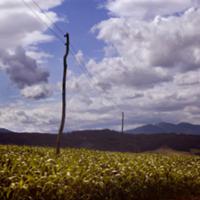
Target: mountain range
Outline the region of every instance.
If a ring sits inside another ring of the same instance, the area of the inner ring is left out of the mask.
[[[170,133],[183,134],[200,135],[200,125],[191,124],[191,123],[184,122],[177,124],[170,123],[164,122],[160,122],[162,123],[154,124],[149,124],[125,131],[125,133],[132,134],[163,134]],[[0,128],[0,133],[12,133],[14,132],[4,128]],[[86,129],[85,131],[87,131]]]
[[[13,132],[9,130],[4,128],[0,128],[0,133],[13,133]]]
[[[132,134],[150,134],[167,133],[186,134],[199,135],[200,135],[200,125],[196,125],[184,122],[178,124],[174,124],[165,122],[160,122],[162,123],[154,124],[150,124],[135,128],[135,129],[128,130],[125,132]]]

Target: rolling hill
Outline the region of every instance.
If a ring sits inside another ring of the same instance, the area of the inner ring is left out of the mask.
[[[200,135],[169,134],[132,134],[122,134],[118,132],[109,130],[89,130],[87,131],[78,131],[69,133],[62,136],[62,147],[83,148],[99,150],[108,151],[133,152],[138,152],[151,151],[162,148],[168,148],[180,151],[185,151],[189,152],[193,149],[200,149]],[[55,146],[56,140],[57,135],[53,134],[31,133],[0,133],[0,144],[28,145],[29,146]]]

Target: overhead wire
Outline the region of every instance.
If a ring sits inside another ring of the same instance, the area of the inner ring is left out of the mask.
[[[31,5],[30,5],[24,0],[22,0],[25,6],[33,13],[35,20],[36,20],[40,23],[45,25],[47,28],[47,29],[51,31],[52,34],[53,32],[53,34],[62,44],[63,46],[65,43],[64,38],[61,37],[54,29],[50,27],[48,23],[43,20],[41,16],[36,12],[38,11],[34,11],[36,10],[32,8]],[[47,17],[49,21],[51,21],[52,24],[54,24],[53,20],[51,20],[49,16],[48,18],[46,14],[42,9],[40,11]],[[68,125],[69,130],[70,128],[69,118],[67,123]],[[35,3],[32,1],[35,5],[38,5],[37,7],[39,8],[39,6],[36,2]],[[69,109],[68,107],[68,112],[72,112]],[[63,32],[62,34],[64,35]],[[59,32],[61,32],[60,30]],[[57,28],[58,30],[58,27]]]
[[[33,10],[31,6],[24,0],[22,0],[24,3],[33,13],[39,20],[39,22],[45,24],[45,25],[59,40],[63,43],[61,44],[65,43],[64,39],[59,36],[57,32],[46,23],[35,10]],[[78,64],[78,67],[91,78],[92,78],[92,75],[85,66],[85,65],[81,60],[77,60],[76,55],[76,51],[72,44],[70,44],[71,49],[70,52]],[[41,7],[35,0],[31,0],[34,5],[44,14],[53,25],[60,34],[64,35],[64,31],[57,25],[55,23],[44,11]]]
[[[36,18],[35,18],[39,23],[44,24],[47,28],[47,30],[51,31],[53,34],[62,44],[63,46],[65,43],[64,38],[61,37],[60,34],[64,35],[65,34],[63,30],[56,24],[55,23],[45,12],[41,7],[35,0],[31,0],[32,2],[43,14],[51,23],[53,27],[49,27],[51,26],[46,22],[42,18],[25,0],[22,0],[24,4],[27,8],[29,8]],[[73,45],[71,43],[70,45],[71,49],[70,50],[71,55],[73,56],[76,62],[78,67],[80,68],[83,73],[87,74],[87,75],[89,82],[88,82],[90,86],[92,87],[95,85],[96,86],[96,83],[94,84],[93,82],[94,80],[97,82],[98,82],[96,78],[90,73],[85,64],[83,60],[78,60],[76,56],[76,51]],[[105,89],[101,87],[101,89],[104,93],[105,95],[106,91]],[[111,101],[116,107],[117,105],[117,103],[112,100]],[[57,32],[55,30],[56,28]],[[92,85],[90,85],[91,82]]]
[[[45,24],[46,27],[59,39],[62,43],[63,45],[64,41],[63,38],[60,37],[57,32],[46,23],[34,9],[32,9],[32,7],[24,0],[22,0],[24,3],[32,12],[37,18],[38,20],[39,18],[39,22]],[[85,66],[80,60],[78,61],[75,54],[75,49],[71,43],[70,45],[71,49],[70,52],[78,64],[78,67],[91,78],[92,76],[91,74]],[[53,23],[56,23],[48,16],[37,2],[33,0],[31,0],[34,5],[45,15],[52,24],[54,24],[54,28],[56,28],[56,29],[60,34],[64,35],[64,31],[57,25]]]
[[[37,12],[24,0],[22,0],[22,1],[27,8],[30,9],[33,14],[36,18],[35,19],[41,24],[45,25],[48,31],[49,29],[53,34],[62,44],[62,46],[65,42],[63,38],[52,28],[51,28],[49,24],[45,22]],[[45,16],[47,16],[46,14]]]
[[[72,49],[70,51],[71,54],[75,60],[78,65],[78,67],[80,67],[84,73],[85,72],[88,76],[89,78],[93,78],[93,75],[90,73],[85,65],[85,63],[81,60],[79,60],[77,59],[75,51],[73,49],[75,48],[72,48],[72,45],[70,45]]]
[[[59,32],[63,35],[65,34],[63,30],[49,17],[41,7],[35,0],[31,0],[36,7],[44,14],[53,25],[58,31]]]
[[[62,38],[61,37],[55,30],[48,25],[34,9],[24,0],[22,0],[25,6],[31,10],[31,11],[36,17],[35,19],[41,23],[45,24],[45,25],[59,40],[63,43],[61,44],[65,43],[64,39]],[[70,45],[70,46],[72,49],[71,48],[70,52],[76,61],[78,65],[78,67],[84,72],[82,73],[86,73],[90,79],[92,76],[90,72],[89,72],[85,66],[80,60],[78,61],[75,54],[75,50],[71,43]],[[31,0],[34,5],[37,6],[37,7],[48,19],[52,24],[54,23],[53,21],[44,11],[39,5],[36,1],[32,0]],[[64,33],[61,28],[57,25],[54,25],[54,29],[55,27],[59,33],[64,35]]]
[[[94,85],[97,90],[97,86],[95,82],[94,84],[93,81],[98,82],[98,81],[88,70],[85,66],[86,65],[83,60],[79,60],[76,58],[75,51],[76,51],[74,47],[71,45],[72,50],[71,51],[72,54],[78,65],[78,67],[82,68],[81,67],[85,69],[89,79],[88,79],[92,85],[92,88]],[[113,105],[117,107],[118,105],[116,101],[110,100],[111,101]],[[101,92],[102,90],[104,94],[106,93],[106,89],[105,89],[101,87],[100,86]]]

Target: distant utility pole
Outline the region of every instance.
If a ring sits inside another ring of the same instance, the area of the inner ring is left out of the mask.
[[[62,90],[62,115],[59,131],[57,137],[56,152],[57,156],[60,152],[60,149],[61,137],[63,133],[65,123],[66,109],[66,86],[67,70],[68,66],[67,65],[67,59],[69,52],[69,33],[66,33],[65,38],[66,36],[66,42],[65,44],[66,48],[66,52],[63,58],[63,62],[64,66],[63,71]]]
[[[124,112],[122,112],[122,123],[121,132],[123,135],[124,131]]]

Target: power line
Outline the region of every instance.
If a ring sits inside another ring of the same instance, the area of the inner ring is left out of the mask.
[[[88,70],[85,66],[86,64],[85,65],[84,61],[80,60],[77,59],[75,53],[76,55],[75,51],[76,51],[74,47],[71,45],[70,44],[71,49],[70,52],[76,62],[78,67],[80,68],[83,73],[87,74],[86,78],[87,77],[89,82],[88,83],[91,87],[92,89],[95,85],[95,88],[97,88],[96,85],[97,84],[92,81],[94,81],[98,82],[98,81]],[[105,91],[102,87],[101,90],[103,90],[105,93]]]
[[[46,27],[59,39],[62,43],[63,45],[64,41],[63,38],[60,37],[57,32],[46,23],[35,10],[31,8],[29,4],[24,0],[22,0],[24,3],[32,12],[37,18],[38,20],[39,18],[39,22],[45,24]],[[82,67],[81,69],[85,74],[86,72],[89,77],[92,77],[91,73],[88,71],[84,64],[81,60],[77,60],[76,55],[75,50],[73,46],[73,45],[70,44],[70,46],[72,50],[70,50],[70,52],[78,64],[78,65],[80,69],[80,65]],[[47,15],[46,14],[42,8],[40,7],[38,3],[33,0],[32,0],[33,4],[38,7],[41,12],[45,15],[52,24],[54,23],[52,19]],[[61,29],[60,27],[55,24],[54,25],[54,26],[57,30],[58,31],[62,34],[64,33]]]
[[[31,10],[31,11],[35,17],[36,20],[40,23],[45,25],[49,31],[51,31],[56,38],[64,45],[65,43],[64,39],[59,34],[64,35],[64,31],[56,24],[55,23],[45,12],[39,5],[36,1],[32,0],[32,2],[43,14],[47,19],[48,17],[49,22],[51,22],[54,28],[50,27],[50,25],[45,21],[42,18],[37,12],[37,11],[30,6],[25,0],[22,0],[24,4],[27,8]],[[98,80],[94,77],[93,76],[88,70],[85,66],[85,64],[82,60],[78,60],[76,57],[75,49],[71,43],[70,45],[71,49],[70,52],[76,61],[78,65],[78,66],[82,71],[88,75],[88,79],[90,83],[91,80],[92,88],[94,85],[97,89],[96,85],[97,84],[93,85],[93,80],[96,80],[98,83]],[[117,104],[115,101],[111,100],[111,102],[115,105],[113,106],[117,106]],[[106,91],[105,89],[100,87],[101,89],[104,93],[104,95]],[[57,31],[57,32],[53,29],[55,28]],[[59,32],[60,34],[57,33]]]
[[[97,83],[98,81],[88,70],[85,66],[86,66],[86,65],[83,60],[79,60],[76,58],[75,51],[76,51],[74,47],[71,45],[73,44],[70,45],[71,49],[70,52],[74,58],[77,63],[78,67],[83,71],[86,73],[87,73],[89,80],[91,80],[91,83],[94,79]],[[106,92],[104,88],[100,88],[105,92]]]
[[[85,66],[85,65],[84,61],[80,60],[77,59],[75,53],[76,50],[75,49],[72,45],[70,45],[71,49],[70,52],[74,58],[77,63],[77,65],[81,70],[86,72],[88,76],[89,79],[88,79],[91,84],[95,84],[93,82],[94,79],[97,83],[98,81],[88,70]],[[116,101],[110,100],[114,106],[115,106],[119,105],[115,102]],[[104,88],[100,87],[101,91],[103,91],[104,95],[106,92],[106,90]],[[94,85],[96,89],[97,88],[96,84],[91,86],[94,87]]]
[[[36,18],[35,18],[38,22],[43,24],[58,38],[63,45],[64,43],[64,41],[58,33],[46,23],[36,11],[24,0],[22,0],[24,4],[27,8],[29,8]],[[87,70],[87,69],[82,61],[78,60],[77,59],[74,51],[75,51],[73,46],[70,43],[70,48],[71,46],[72,50],[70,50],[70,52],[78,64],[78,66],[83,72],[87,74],[89,78],[93,78],[92,77],[91,73]],[[45,13],[39,5],[33,0],[32,1],[40,10],[52,23],[54,23]],[[63,33],[61,29],[58,28],[58,26],[56,26],[59,31]],[[89,80],[91,81],[93,79]]]
[[[83,72],[84,70],[85,74],[86,72],[89,78],[93,78],[93,76],[88,70],[85,66],[85,62],[84,64],[82,60],[78,60],[76,57],[75,52],[72,50],[74,49],[70,50],[71,55],[73,56],[78,65],[79,68],[80,66]]]
[[[44,21],[38,13],[24,0],[22,0],[25,6],[30,9],[33,14],[34,14],[36,18],[35,19],[40,23],[44,24],[59,40],[62,44],[63,45],[65,43],[63,38],[52,28],[50,27],[48,23]],[[93,84],[93,80],[96,80],[98,82],[96,78],[91,74],[85,66],[85,64],[82,60],[78,60],[76,57],[75,53],[76,51],[72,44],[70,44],[71,49],[70,50],[71,55],[72,55],[77,63],[79,68],[85,73],[86,73],[89,79],[87,80]],[[60,27],[58,25],[54,24],[53,20],[47,15],[46,14],[42,8],[40,7],[38,3],[33,0],[32,0],[33,4],[39,8],[39,9],[45,16],[53,25],[56,28],[58,32],[62,34],[64,33]],[[105,94],[106,90],[103,88],[101,88]],[[115,106],[116,104],[117,106],[116,102],[114,102],[111,100]],[[91,86],[93,87],[93,85]]]
[[[39,9],[48,19],[58,31],[59,32],[63,35],[65,34],[63,30],[56,24],[55,23],[45,12],[35,0],[32,0],[32,1],[35,6],[39,8]]]
[[[88,70],[85,66],[86,66],[86,65],[83,60],[79,60],[76,58],[76,54],[75,51],[76,51],[72,44],[70,44],[71,49],[70,52],[71,54],[74,58],[76,62],[78,67],[83,71],[87,73],[89,79],[90,78],[92,82],[93,79],[97,80]]]
[[[52,28],[48,25],[50,24],[47,24],[35,10],[24,0],[22,0],[22,1],[27,8],[31,10],[31,11],[34,15],[39,23],[44,24],[47,28],[48,29],[53,33],[55,37],[57,37],[62,44],[63,46],[64,44],[65,43],[63,38]]]

